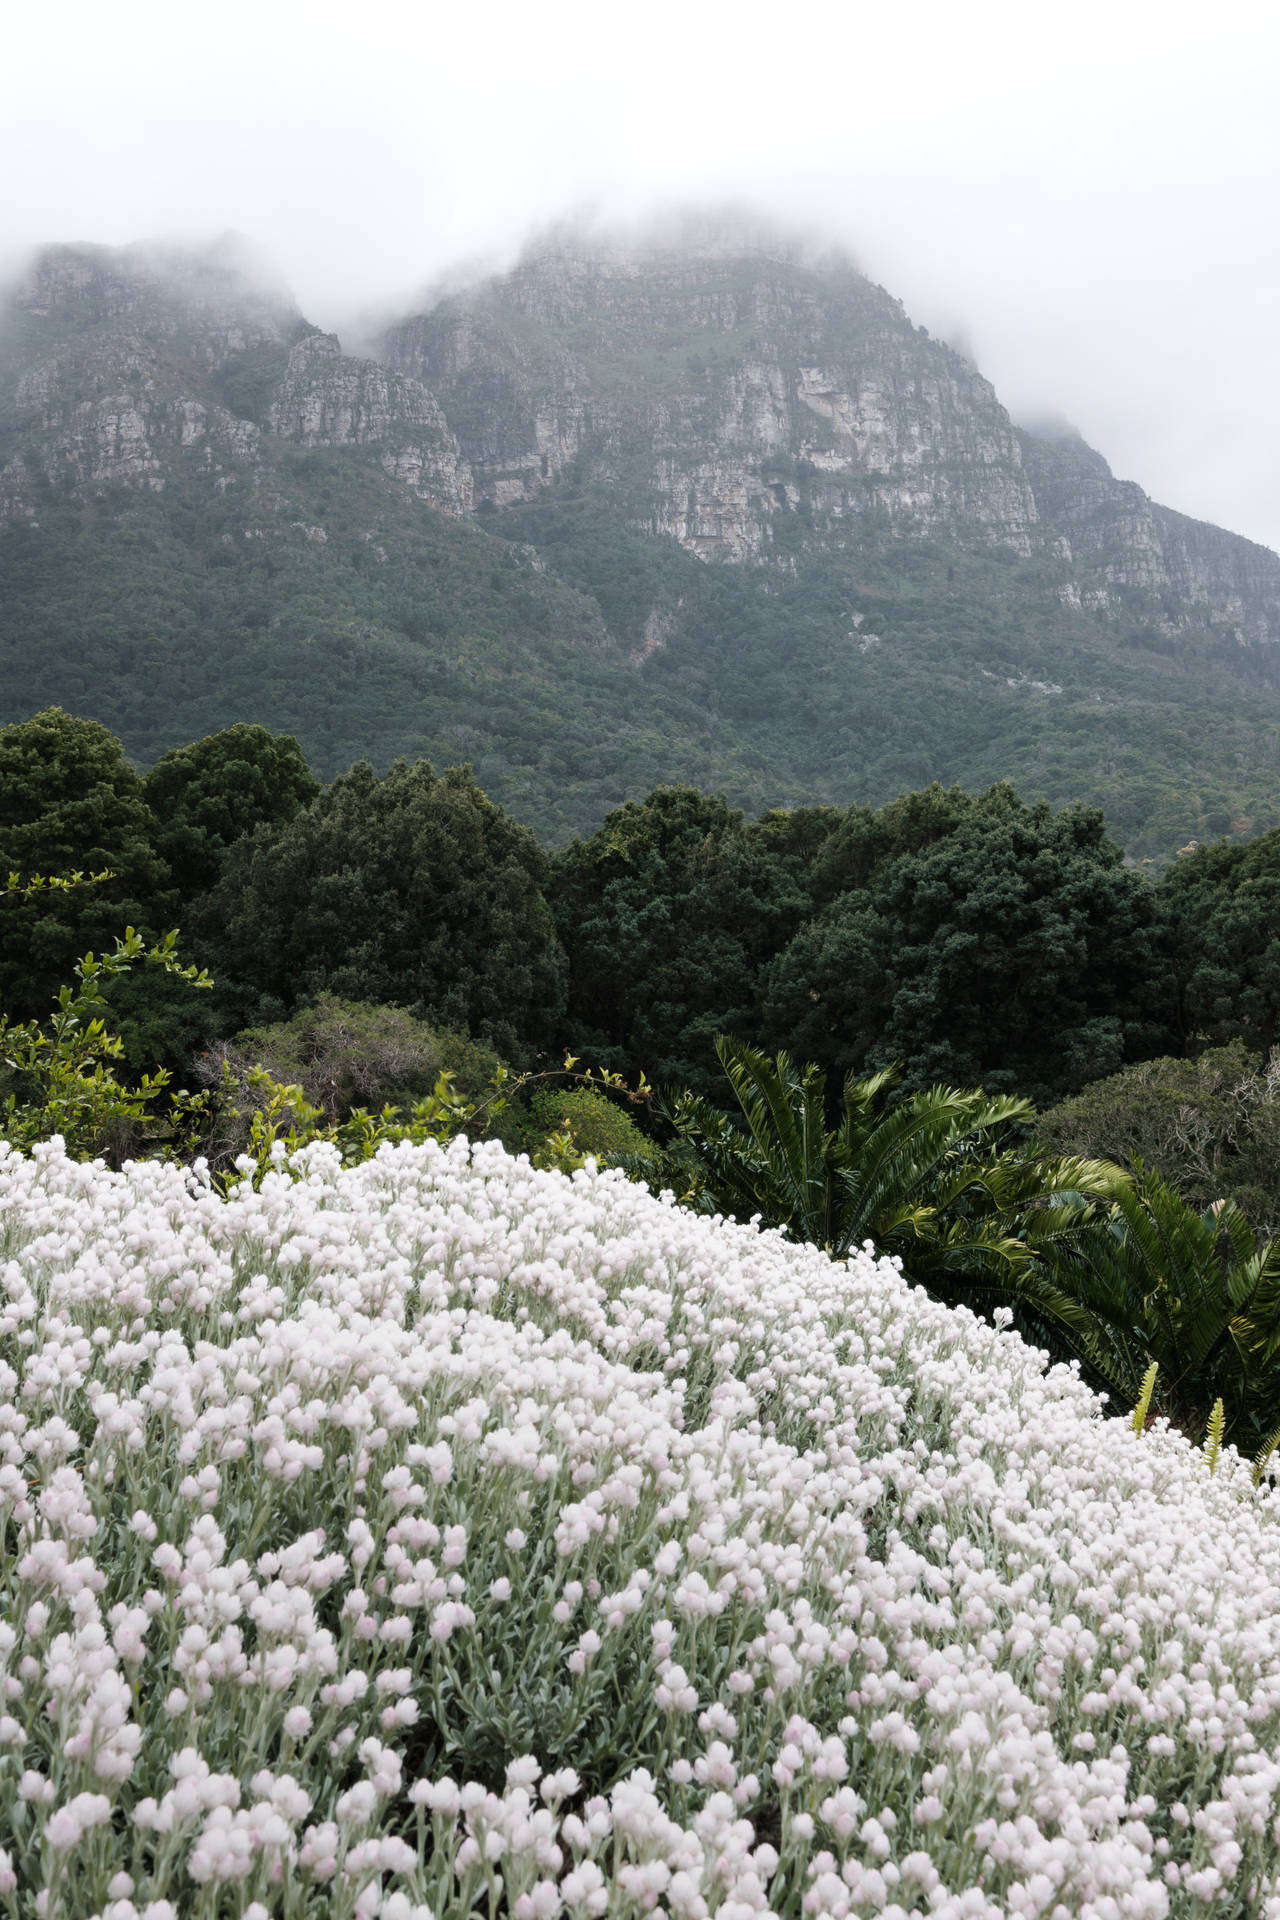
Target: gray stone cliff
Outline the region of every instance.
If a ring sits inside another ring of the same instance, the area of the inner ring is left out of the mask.
[[[912,326],[897,303],[844,264],[812,269],[782,252],[748,256],[592,252],[536,250],[511,274],[391,328],[381,346],[389,363],[417,376],[437,394],[473,471],[477,498],[499,506],[536,494],[576,462],[589,477],[625,479],[647,496],[646,524],[704,557],[767,558],[778,523],[803,504],[818,538],[855,543],[871,525],[914,536],[934,530],[1029,554],[1036,539],[1037,511],[1013,425],[987,382],[965,361]]]
[[[310,328],[284,293],[258,287],[240,271],[205,257],[89,247],[45,249],[11,295],[0,333],[0,521],[35,518],[43,490],[81,494],[117,483],[160,490],[178,473],[203,473],[223,488],[258,474],[264,437],[305,446],[357,447],[431,505],[461,514],[471,510],[470,474],[436,402],[417,382],[393,370],[343,355],[336,339]]]
[[[1064,602],[1110,617],[1137,615],[1167,634],[1202,627],[1246,646],[1280,641],[1280,558],[1263,547],[1155,504],[1136,485],[1115,480],[1102,457],[1072,435],[1045,438],[1018,431],[990,385],[966,358],[911,324],[900,304],[841,259],[813,262],[784,246],[625,249],[558,238],[531,250],[512,272],[437,302],[386,332],[380,354],[435,393],[472,471],[476,502],[502,507],[552,488],[564,473],[630,489],[633,523],[673,537],[699,557],[794,564],[805,547],[851,549],[883,539],[940,541],[1042,561],[1048,590]]]
[[[35,521],[48,497],[86,497],[116,485],[160,491],[180,477],[220,489],[261,486],[267,454],[282,447],[346,449],[431,506],[462,517],[540,498],[567,482],[611,490],[627,525],[677,542],[700,559],[797,569],[812,551],[849,555],[917,541],[1039,567],[1046,596],[1099,617],[1247,649],[1280,642],[1280,558],[1266,549],[1156,504],[1071,433],[1021,433],[973,363],[912,324],[899,303],[841,258],[816,260],[783,243],[706,236],[685,245],[624,246],[557,237],[531,249],[513,271],[439,300],[387,330],[373,358],[357,359],[305,321],[289,297],[222,252],[51,246],[32,263],[0,318],[0,521]]]

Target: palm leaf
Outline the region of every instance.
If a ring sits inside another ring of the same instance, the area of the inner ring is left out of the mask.
[[[741,1108],[758,1153],[790,1215],[790,1223],[799,1236],[829,1246],[832,1238],[831,1196],[827,1165],[830,1136],[825,1125],[825,1075],[811,1065],[799,1076],[784,1053],[773,1060],[738,1041],[723,1036],[716,1041],[717,1052]]]

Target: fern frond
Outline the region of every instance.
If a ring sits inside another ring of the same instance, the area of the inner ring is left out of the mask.
[[[1255,1488],[1260,1485],[1270,1457],[1280,1443],[1280,1427],[1278,1427],[1267,1436],[1253,1461],[1252,1468],[1252,1482]]]
[[[1132,1426],[1135,1433],[1141,1435],[1144,1429],[1151,1402],[1159,1367],[1158,1362],[1152,1361],[1144,1374],[1139,1397],[1132,1416]]]
[[[1207,1426],[1205,1442],[1205,1454],[1210,1475],[1214,1474],[1219,1461],[1225,1428],[1225,1413],[1223,1399],[1219,1396],[1215,1401]]]

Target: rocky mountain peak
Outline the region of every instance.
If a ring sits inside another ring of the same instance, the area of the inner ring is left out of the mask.
[[[302,320],[292,297],[277,280],[253,276],[223,242],[205,251],[150,244],[119,248],[84,245],[50,245],[35,255],[9,295],[9,329],[23,317],[44,324],[45,331],[82,337],[137,320],[150,336],[210,336],[215,340],[288,337]]]
[[[868,528],[913,537],[954,536],[1029,553],[1037,514],[1012,425],[987,382],[962,358],[911,326],[900,305],[843,258],[810,259],[794,244],[747,245],[716,231],[691,248],[661,240],[638,245],[554,236],[531,249],[510,273],[447,300],[389,330],[382,357],[423,379],[437,393],[473,470],[478,498],[500,506],[552,486],[567,467],[634,492],[647,531],[671,535],[699,556],[791,562],[800,523],[814,540],[857,541]]]
[[[440,300],[386,332],[379,355],[435,392],[472,472],[476,502],[499,508],[539,499],[571,473],[626,500],[633,526],[674,539],[699,558],[795,567],[803,554],[927,541],[1043,562],[1048,593],[1107,618],[1132,619],[1135,593],[1146,598],[1143,616],[1165,635],[1205,629],[1213,644],[1252,646],[1280,641],[1280,560],[1263,549],[1158,506],[1061,421],[1020,431],[970,357],[914,326],[898,301],[864,276],[849,257],[822,253],[787,236],[707,220],[674,232],[604,236],[557,228],[532,245],[510,271]]]
[[[1206,629],[1215,644],[1256,646],[1280,639],[1280,561],[1263,549],[1159,507],[1060,422],[1019,429],[970,358],[925,333],[851,261],[744,218],[713,216],[643,233],[588,233],[561,226],[535,240],[511,270],[442,297],[388,329],[369,360],[346,355],[338,338],[308,325],[274,275],[233,235],[204,248],[52,246],[37,255],[11,294],[0,334],[0,513],[31,517],[37,475],[61,489],[124,482],[162,488],[191,453],[223,481],[261,461],[263,440],[356,449],[426,502],[459,514],[537,502],[567,480],[609,492],[631,528],[673,540],[698,558],[794,569],[807,555],[925,542],[1043,562],[1048,593],[1106,618],[1131,616],[1136,593],[1161,633]]]
[[[154,245],[123,248],[56,246],[41,250],[12,290],[0,326],[0,519],[34,519],[42,484],[58,494],[122,483],[158,490],[193,471],[223,487],[259,478],[266,437],[310,446],[358,447],[421,497],[449,511],[469,511],[470,477],[437,404],[417,383],[391,370],[345,356],[338,338],[311,327],[282,286],[233,235],[200,252]]]
[[[645,234],[545,234],[509,269],[429,298],[359,357],[313,324],[234,236],[205,249],[54,246],[34,257],[0,309],[0,560],[12,563],[0,601],[0,686],[16,711],[109,686],[109,712],[142,755],[245,716],[297,731],[327,769],[405,751],[471,761],[496,794],[567,830],[661,779],[694,779],[763,806],[1009,776],[1058,798],[1102,798],[1141,847],[1161,846],[1166,816],[1183,842],[1215,821],[1269,824],[1280,735],[1280,558],[1155,503],[1061,421],[1015,423],[968,353],[931,337],[851,261],[780,234],[710,222]],[[183,732],[170,731],[202,647],[240,676],[208,692],[193,683]]]

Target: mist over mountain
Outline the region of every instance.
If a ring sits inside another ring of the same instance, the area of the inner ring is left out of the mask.
[[[405,753],[472,762],[486,788],[549,838],[594,825],[609,807],[664,780],[694,780],[747,807],[888,797],[906,785],[1011,777],[1025,792],[1097,801],[1135,852],[1166,854],[1189,836],[1262,828],[1280,821],[1280,557],[1151,500],[1060,420],[1017,425],[967,353],[935,340],[847,259],[758,223],[700,222],[646,236],[551,232],[506,272],[450,287],[385,326],[360,357],[317,328],[234,237],[203,249],[47,247],[9,292],[0,338],[0,722],[55,702],[105,721],[140,761],[239,718],[295,732],[321,775]]]

